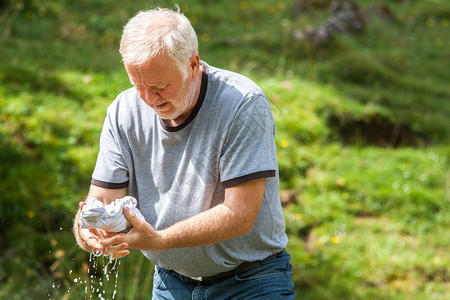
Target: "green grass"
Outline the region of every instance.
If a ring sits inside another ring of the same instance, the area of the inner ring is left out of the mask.
[[[448,66],[450,4],[443,0],[393,1],[357,1],[368,20],[367,32],[356,35],[337,35],[325,48],[292,39],[292,31],[317,26],[326,20],[329,11],[311,8],[297,18],[293,18],[293,1],[219,1],[189,0],[179,6],[191,20],[199,36],[201,57],[210,64],[247,74],[261,86],[270,100],[277,127],[276,137],[282,190],[294,193],[297,200],[284,208],[298,299],[445,299],[450,292],[449,226],[450,162],[450,92]],[[106,0],[42,1],[19,0],[0,7],[0,216],[0,248],[4,249],[0,258],[0,299],[76,299],[94,297],[100,293],[110,299],[115,288],[114,271],[108,279],[100,270],[95,272],[87,254],[78,249],[71,234],[71,223],[79,200],[86,194],[98,149],[98,138],[107,106],[119,92],[129,86],[117,49],[123,24],[138,10],[155,6],[163,1],[122,1],[119,5]],[[152,288],[152,264],[136,251],[119,264],[116,299],[145,299]],[[176,1],[165,1],[167,7]],[[105,294],[99,289],[102,282]]]
[[[441,187],[447,171],[449,148],[407,149],[400,150],[368,148],[342,148],[336,145],[307,148],[315,155],[309,157],[310,166],[305,176],[298,179],[297,186],[298,204],[293,204],[284,209],[290,235],[289,250],[293,253],[294,273],[298,289],[306,299],[389,299],[444,299],[448,293],[450,258],[448,251],[450,244],[446,236],[450,225],[448,195]]]

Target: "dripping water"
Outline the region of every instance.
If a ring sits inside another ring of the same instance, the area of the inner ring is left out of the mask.
[[[103,252],[93,252],[89,255],[89,264],[90,266],[87,271],[87,279],[83,280],[81,276],[73,279],[65,294],[67,295],[71,293],[71,290],[84,291],[84,298],[80,299],[99,299],[104,300],[115,299],[117,292],[117,288],[119,272],[120,261],[107,256],[103,256]],[[52,283],[52,289],[53,293],[57,289],[61,288],[61,284]],[[51,291],[48,295],[50,300],[57,299],[51,297]],[[114,282],[114,288],[111,293],[110,288]],[[70,270],[68,274],[72,274],[72,270]]]

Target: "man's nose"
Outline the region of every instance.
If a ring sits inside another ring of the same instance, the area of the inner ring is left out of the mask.
[[[160,97],[158,93],[157,92],[150,89],[146,89],[144,92],[144,97],[147,103],[152,103],[159,99]]]

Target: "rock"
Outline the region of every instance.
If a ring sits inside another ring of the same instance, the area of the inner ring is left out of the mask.
[[[331,14],[327,21],[323,24],[316,27],[310,30],[304,31],[295,31],[293,34],[293,38],[299,40],[306,39],[311,41],[318,46],[324,46],[330,42],[336,33],[346,34],[365,31],[367,24],[365,19],[357,4],[352,0],[332,0],[329,7]]]

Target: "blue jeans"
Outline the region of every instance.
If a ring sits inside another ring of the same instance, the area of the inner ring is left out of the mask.
[[[222,279],[213,280],[202,282],[196,280],[182,275],[176,272],[164,269],[156,266],[153,281],[153,294],[152,299],[158,300],[163,299],[169,299],[182,300],[187,299],[200,300],[245,299],[268,299],[272,300],[281,299],[286,300],[295,298],[294,285],[292,279],[292,266],[290,263],[290,256],[285,250],[276,257],[266,261],[262,262],[260,266],[240,275],[234,272],[234,276]]]

